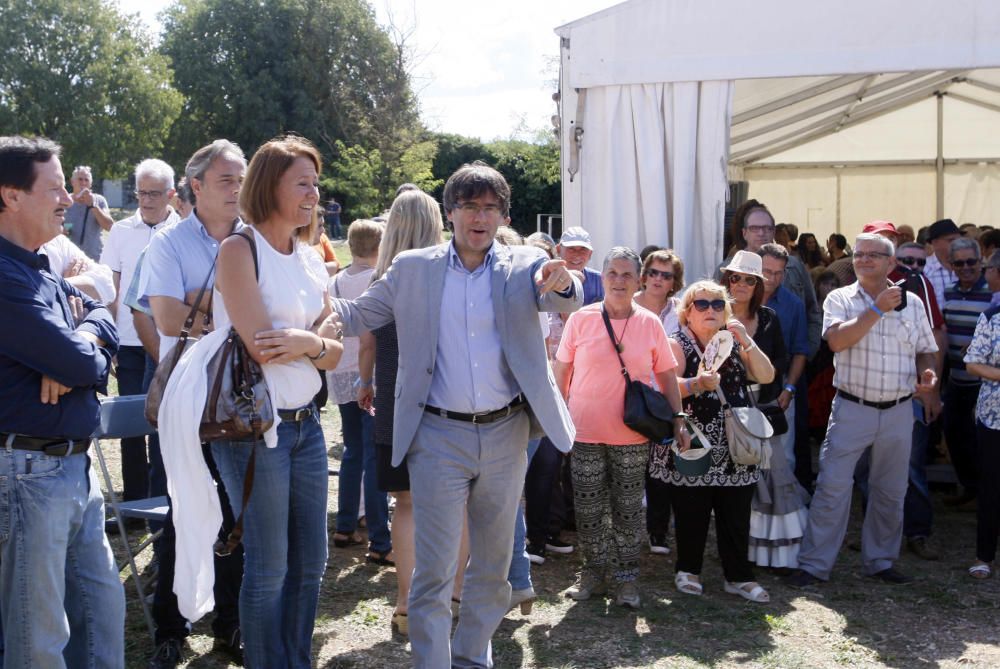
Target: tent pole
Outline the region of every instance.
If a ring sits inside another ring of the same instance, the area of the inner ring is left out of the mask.
[[[944,168],[943,145],[943,93],[937,93],[937,152],[935,165],[936,169],[936,217],[939,221],[944,218]]]

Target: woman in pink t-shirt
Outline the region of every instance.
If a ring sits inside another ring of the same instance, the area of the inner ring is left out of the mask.
[[[681,408],[680,394],[675,374],[676,363],[658,316],[635,305],[632,298],[639,286],[641,264],[638,255],[624,247],[614,247],[605,258],[602,277],[606,298],[571,315],[566,324],[554,366],[557,383],[567,402],[577,431],[571,461],[578,538],[584,553],[585,567],[577,584],[566,593],[579,601],[607,591],[608,576],[617,588],[616,604],[636,608],[641,604],[636,582],[643,527],[641,503],[650,444],[648,438],[628,428],[623,422],[625,381],[616,351],[616,344],[632,379],[646,381],[652,376],[677,412]],[[679,418],[675,426],[679,439],[686,442],[686,429]],[[611,340],[603,319],[604,311],[609,315],[615,341]]]

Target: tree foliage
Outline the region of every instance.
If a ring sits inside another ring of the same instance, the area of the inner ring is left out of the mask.
[[[248,152],[276,135],[291,131],[313,140],[329,160],[356,159],[340,155],[341,147],[363,147],[366,152],[377,150],[384,161],[394,164],[417,139],[418,114],[408,75],[405,51],[377,23],[371,6],[363,0],[179,0],[165,12],[162,52],[171,58],[179,90],[187,97],[183,115],[173,129],[174,162],[183,162],[192,151],[216,137],[230,138]],[[385,179],[384,169],[375,179]]]
[[[180,112],[182,97],[172,86],[170,69],[164,58],[151,49],[149,36],[145,35],[134,17],[124,16],[110,0],[3,0],[0,4],[0,134],[32,134],[48,136],[64,145],[64,164],[91,164],[100,177],[124,177],[139,159],[160,154],[172,123]]]

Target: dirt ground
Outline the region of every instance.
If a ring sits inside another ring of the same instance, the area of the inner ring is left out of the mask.
[[[838,667],[1000,667],[1000,580],[974,581],[965,572],[974,555],[975,513],[944,508],[937,491],[934,545],[941,553],[941,561],[926,562],[904,551],[898,568],[918,578],[911,586],[888,586],[861,576],[860,554],[844,547],[831,582],[802,592],[783,587],[777,575],[760,569],[759,580],[771,592],[771,604],[752,604],[722,591],[722,575],[711,536],[703,579],[706,594],[701,598],[678,594],[673,585],[673,558],[644,554],[641,567],[642,608],[637,613],[614,606],[612,600],[600,598],[577,603],[561,595],[572,584],[581,564],[578,554],[550,557],[544,565],[531,568],[539,599],[530,615],[509,614],[493,638],[496,667],[604,668],[609,667],[772,667],[780,669]],[[409,647],[404,638],[392,637],[389,624],[395,593],[394,569],[365,564],[363,546],[337,550],[332,544],[314,635],[316,666],[326,668],[392,668],[409,666]],[[126,667],[145,668],[153,649],[133,587],[129,581],[126,629]],[[185,647],[185,666],[203,668],[229,667],[225,656],[215,651],[207,618],[196,623]],[[322,413],[333,468],[338,468],[341,449],[338,411],[335,407]],[[329,526],[335,523],[337,478],[330,477]],[[847,540],[858,539],[860,514],[856,507]],[[117,471],[116,447],[108,444],[112,471]],[[118,538],[113,540],[118,555],[123,555]],[[148,566],[149,550],[139,563]],[[132,533],[133,543],[143,535]]]

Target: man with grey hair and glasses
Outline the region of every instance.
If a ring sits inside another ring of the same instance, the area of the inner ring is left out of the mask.
[[[118,395],[138,395],[144,393],[143,383],[146,367],[146,355],[130,309],[122,304],[122,295],[131,283],[140,256],[156,232],[174,224],[181,219],[168,204],[174,192],[174,171],[166,162],[156,159],[146,159],[135,167],[136,194],[139,206],[134,214],[114,224],[109,234],[101,256],[101,263],[111,268],[117,298],[111,306],[119,333],[120,343],[117,360]],[[122,456],[123,500],[144,499],[150,494],[145,436],[121,440]]]
[[[949,263],[958,280],[947,287],[942,311],[947,329],[947,353],[948,381],[944,390],[943,430],[951,461],[962,490],[958,495],[945,500],[948,505],[961,505],[975,501],[978,491],[978,475],[976,461],[977,437],[975,411],[982,379],[966,371],[965,352],[972,340],[979,317],[990,306],[992,294],[983,275],[981,251],[977,240],[957,236],[951,243],[948,250]]]
[[[888,274],[895,265],[893,242],[877,234],[866,233],[857,236],[853,261],[857,282],[830,292],[824,304],[823,334],[835,356],[834,386],[837,390],[820,456],[819,476],[799,557],[799,567],[786,578],[792,587],[804,587],[829,580],[847,529],[855,466],[870,444],[869,502],[862,529],[862,559],[866,575],[887,583],[902,584],[912,580],[892,567],[898,557],[903,527],[903,509],[912,437],[913,416],[910,398],[932,393],[937,382],[934,355],[937,349],[923,303],[916,299],[905,299],[904,289],[889,282]]]
[[[110,214],[109,206],[104,196],[92,192],[93,180],[92,172],[90,166],[78,166],[74,169],[71,180],[73,204],[67,209],[63,227],[70,240],[83,250],[86,255],[96,262],[100,258],[103,247],[102,232],[110,230],[114,222]]]
[[[242,150],[230,141],[219,139],[195,152],[186,165],[185,174],[196,197],[196,207],[187,218],[157,233],[150,242],[142,265],[140,281],[141,302],[150,306],[160,337],[159,353],[161,361],[169,354],[206,278],[210,275],[220,245],[227,236],[243,227],[238,206],[238,199],[247,164]],[[181,646],[188,632],[187,622],[180,612],[173,589],[176,535],[171,511],[168,515],[160,548],[160,572],[153,606],[157,647],[149,669],[172,669],[180,662]],[[212,625],[213,632],[235,656],[239,656],[240,640],[238,600],[243,568],[243,551],[240,545],[230,556],[215,556],[215,618]],[[226,493],[207,444],[203,444],[203,456],[217,485],[223,517],[220,539],[227,537],[235,522]],[[211,294],[214,282],[210,280],[198,308],[195,323],[199,325],[211,314]]]

